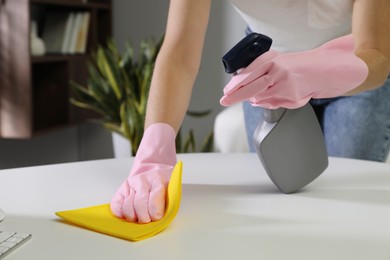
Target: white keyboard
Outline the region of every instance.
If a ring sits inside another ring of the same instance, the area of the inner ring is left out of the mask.
[[[13,251],[25,242],[31,238],[31,234],[28,234],[15,232],[1,231],[0,229],[0,259],[1,259],[11,252]]]

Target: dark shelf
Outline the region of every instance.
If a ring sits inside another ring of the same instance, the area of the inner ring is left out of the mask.
[[[87,1],[85,2],[81,0],[31,0],[29,1],[33,4],[58,5],[57,6],[80,7],[85,8],[92,8],[107,9],[107,10],[111,9],[111,1],[106,2],[108,3],[103,2],[99,2]]]
[[[70,55],[62,54],[46,54],[42,56],[32,56],[31,59],[32,64],[47,63],[65,62],[71,59],[78,57],[88,58],[90,56],[86,54],[74,54]]]
[[[0,17],[8,23],[4,26],[0,26],[0,55],[0,113],[0,138],[12,138],[17,139],[28,138],[78,124],[98,117],[98,115],[71,105],[70,100],[73,94],[69,82],[74,81],[82,85],[86,85],[88,81],[87,63],[90,59],[92,51],[99,45],[104,45],[106,41],[112,34],[112,19],[111,0],[9,0],[2,3],[0,10]],[[35,20],[38,25],[38,36],[47,12],[58,12],[56,11],[75,12],[90,12],[90,20],[85,54],[46,54],[42,56],[31,56],[30,47],[30,21]]]

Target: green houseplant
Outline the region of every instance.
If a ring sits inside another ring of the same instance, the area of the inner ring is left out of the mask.
[[[152,39],[146,39],[142,41],[140,45],[138,59],[134,59],[134,48],[128,43],[123,54],[119,53],[117,46],[113,40],[108,40],[106,47],[100,46],[92,53],[92,61],[88,63],[88,68],[89,78],[87,86],[83,86],[75,82],[70,82],[73,89],[73,96],[70,101],[74,105],[86,109],[92,110],[102,115],[97,121],[110,131],[118,133],[130,141],[132,155],[135,155],[143,135],[144,129],[144,121],[146,110],[146,106],[154,64],[162,43],[162,38],[157,42]],[[176,148],[178,153],[185,152],[192,152],[196,151],[195,139],[192,128],[185,139],[184,139],[180,129],[176,139]],[[203,142],[200,152],[207,152],[212,150],[213,133],[210,133]],[[195,112],[187,111],[187,115],[191,116],[200,117],[208,115],[211,111],[207,111]]]

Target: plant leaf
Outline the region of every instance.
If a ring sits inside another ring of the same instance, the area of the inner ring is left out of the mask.
[[[181,131],[182,133],[181,127],[178,131],[177,135],[176,136],[175,142],[176,146],[176,152],[179,153],[183,153],[182,140],[182,135]]]
[[[213,151],[214,139],[214,133],[212,132],[210,132],[208,136],[204,139],[203,143],[202,143],[200,152],[211,152]]]
[[[101,47],[97,50],[96,62],[99,69],[99,70],[109,83],[110,86],[114,92],[118,100],[122,99],[121,91],[119,86],[118,83],[115,78],[114,73],[111,69],[109,62],[106,56],[105,50]]]
[[[134,51],[131,44],[127,44],[124,54],[121,56],[115,43],[112,39],[107,40],[106,47],[100,46],[92,52],[92,62],[88,62],[87,66],[89,77],[88,83],[86,87],[80,85],[74,82],[71,83],[73,94],[70,100],[71,104],[86,109],[95,111],[102,115],[98,122],[102,124],[107,130],[121,134],[123,136],[131,142],[132,150],[132,154],[135,155],[143,135],[147,101],[156,58],[160,50],[164,37],[163,35],[157,43],[154,40],[146,39],[140,43],[140,54],[137,61],[134,60]],[[183,141],[183,134],[180,128],[176,137],[176,149],[178,153],[185,152],[195,152],[196,148],[196,144],[193,130],[191,129],[186,137],[185,141]],[[204,140],[200,151],[210,151],[212,147],[213,138],[212,133]],[[194,117],[203,117],[210,114],[211,110],[203,111],[187,111],[187,115]]]
[[[183,150],[185,153],[194,152],[196,151],[196,148],[194,134],[192,129],[190,129],[189,132],[188,136],[184,144]]]

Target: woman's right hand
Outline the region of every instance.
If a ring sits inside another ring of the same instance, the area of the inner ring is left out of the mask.
[[[119,218],[123,218],[131,222],[146,223],[159,220],[163,217],[165,210],[165,201],[167,189],[171,174],[176,163],[175,131],[170,125],[162,123],[156,123],[151,125],[145,130],[144,135],[136,155],[132,169],[127,179],[124,181],[115,194],[110,203],[112,213]]]

